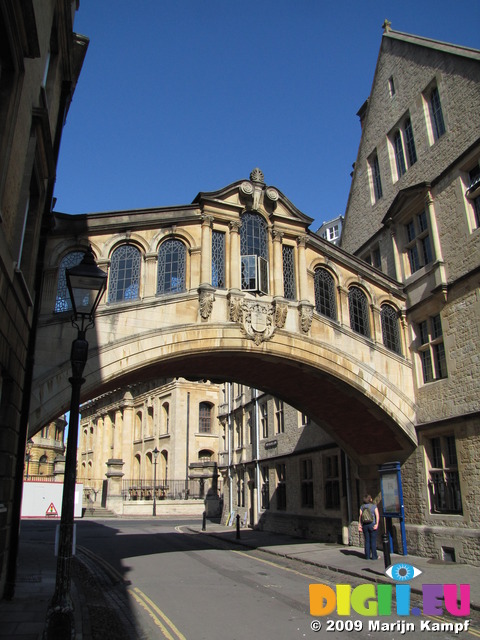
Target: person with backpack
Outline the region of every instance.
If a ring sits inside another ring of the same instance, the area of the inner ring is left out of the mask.
[[[360,508],[359,521],[359,532],[362,532],[364,536],[365,558],[374,560],[378,559],[376,544],[376,539],[379,522],[379,514],[378,507],[373,502],[371,495],[364,495],[364,501]]]

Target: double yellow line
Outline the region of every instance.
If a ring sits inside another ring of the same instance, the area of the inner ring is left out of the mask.
[[[128,587],[130,581],[126,581],[119,571],[118,571],[105,560],[85,547],[78,546],[77,549],[82,552],[92,560],[102,567],[103,570],[116,582],[121,582],[126,587],[126,591],[149,615],[153,620],[156,626],[159,627],[164,637],[168,640],[186,640],[185,636],[181,633],[175,625],[145,593],[136,587]]]
[[[128,592],[141,607],[143,607],[153,620],[155,625],[159,627],[164,637],[168,640],[186,640],[185,636],[182,634],[174,624],[147,595],[138,588],[136,587],[127,590]]]

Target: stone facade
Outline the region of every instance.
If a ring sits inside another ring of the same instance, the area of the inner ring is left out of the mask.
[[[437,558],[449,557],[461,562],[480,563],[479,502],[480,471],[475,461],[479,452],[480,342],[480,231],[478,190],[480,147],[477,122],[480,118],[480,52],[395,32],[386,24],[370,98],[359,113],[362,121],[362,135],[351,188],[341,246],[368,261],[375,252],[381,270],[402,282],[407,297],[406,316],[409,328],[409,348],[413,361],[419,447],[403,465],[407,534],[410,552]],[[398,167],[402,149],[404,165]],[[411,155],[413,141],[415,156]]]
[[[45,236],[50,223],[50,210],[62,129],[89,41],[73,32],[73,19],[77,2],[70,0],[4,0],[0,7],[0,167],[0,470],[0,593],[11,597],[14,585],[23,471],[31,386],[34,339],[33,329],[36,325],[45,247]]]
[[[167,380],[154,380],[130,386],[101,396],[82,406],[78,458],[78,481],[83,482],[86,505],[108,507],[118,514],[151,513],[154,485],[160,510],[164,513],[177,511],[178,499],[186,500],[190,497],[202,501],[197,510],[204,511],[203,500],[212,493],[217,497],[218,477],[219,425],[217,415],[219,386],[206,382],[190,382],[182,378]]]
[[[49,479],[55,481],[63,482],[64,456],[65,449],[64,440],[64,434],[66,425],[66,421],[63,417],[55,420],[45,426],[34,436],[27,441],[27,450],[25,458],[24,479],[29,480],[38,480]]]

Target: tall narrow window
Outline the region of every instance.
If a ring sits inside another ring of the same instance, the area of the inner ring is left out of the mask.
[[[286,468],[285,464],[276,464],[277,480],[277,485],[275,495],[276,495],[277,507],[278,510],[286,510],[287,501],[286,490]]]
[[[242,215],[242,223],[240,236],[241,254],[241,286],[243,290],[265,293],[268,293],[268,257],[267,234],[267,226],[263,217],[259,214],[251,212],[247,212]]]
[[[383,197],[383,193],[378,155],[375,153],[373,157],[371,157],[370,162],[370,167],[372,179],[373,187],[374,202],[376,202]]]
[[[325,493],[325,507],[328,509],[336,509],[340,508],[340,486],[339,471],[338,456],[334,455],[325,457],[324,461]]]
[[[80,264],[85,254],[83,251],[76,251],[68,254],[61,260],[58,272],[58,280],[55,307],[55,313],[72,310],[72,305],[69,293],[68,291],[65,272],[67,268],[71,268]]]
[[[348,298],[349,305],[350,325],[352,330],[366,337],[370,337],[370,326],[368,312],[368,305],[367,298],[364,292],[357,287],[354,286],[349,289]]]
[[[109,282],[109,302],[114,302],[129,301],[138,299],[139,295],[140,272],[141,258],[139,250],[135,247],[131,245],[122,245],[113,252],[111,262]]]
[[[334,320],[336,320],[337,313],[336,312],[335,287],[333,276],[326,269],[320,268],[316,268],[314,275],[314,283],[315,305],[316,311],[321,314]]]
[[[395,158],[398,178],[400,178],[406,171],[405,159],[401,134],[399,130],[397,130],[394,136],[393,142],[394,144]]]
[[[301,473],[301,507],[314,508],[314,498],[313,475],[313,465],[311,459],[306,459],[300,461]]]
[[[226,287],[225,272],[225,233],[217,231],[212,231],[212,286],[219,289],[223,289]]]
[[[401,348],[398,312],[389,304],[384,304],[381,308],[381,319],[383,342],[385,347],[396,353],[401,354]]]
[[[409,167],[416,163],[417,159],[416,149],[415,144],[411,119],[407,118],[404,124],[404,129],[406,145],[408,158]]]
[[[212,405],[207,402],[201,402],[198,408],[198,429],[199,433],[210,433],[212,429]]]
[[[438,314],[418,324],[417,335],[419,345],[418,352],[421,360],[423,377],[424,384],[429,382],[448,377],[446,362],[446,357],[443,339],[443,333],[440,315]]]
[[[443,114],[438,88],[434,87],[430,95],[430,104],[429,102],[434,139],[437,140],[446,132]]]
[[[277,434],[283,433],[285,432],[284,415],[284,404],[282,400],[275,398],[275,410],[276,430]]]
[[[158,295],[183,292],[186,287],[186,246],[179,240],[173,238],[162,243],[159,248],[158,257],[157,292]]]
[[[287,245],[282,245],[283,269],[284,295],[285,299],[294,300],[295,298],[295,284],[294,261],[294,247]]]
[[[268,438],[269,434],[268,421],[268,406],[266,402],[263,402],[260,406],[261,421],[262,431],[262,437],[264,438]]]
[[[261,478],[262,482],[261,489],[261,509],[268,510],[270,506],[269,478],[269,466],[261,466]]]
[[[478,228],[480,225],[480,165],[478,165],[469,172],[469,186],[466,193],[467,198],[469,199],[472,205],[474,213],[475,221],[475,226]]]
[[[406,250],[407,252],[410,268],[412,274],[433,261],[433,255],[431,245],[426,212],[422,211],[421,213],[413,217],[405,226],[407,238]]]
[[[444,436],[431,438],[426,447],[429,458],[429,480],[430,504],[432,513],[451,513],[462,514],[462,503],[455,440],[454,434]]]

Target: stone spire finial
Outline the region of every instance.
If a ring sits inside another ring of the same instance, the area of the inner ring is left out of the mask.
[[[258,168],[254,168],[250,175],[250,180],[253,182],[260,183],[264,184],[264,175],[262,171]]]
[[[391,26],[392,22],[387,19],[385,19],[383,24],[382,27],[384,29],[384,33],[387,33],[391,31]]]

